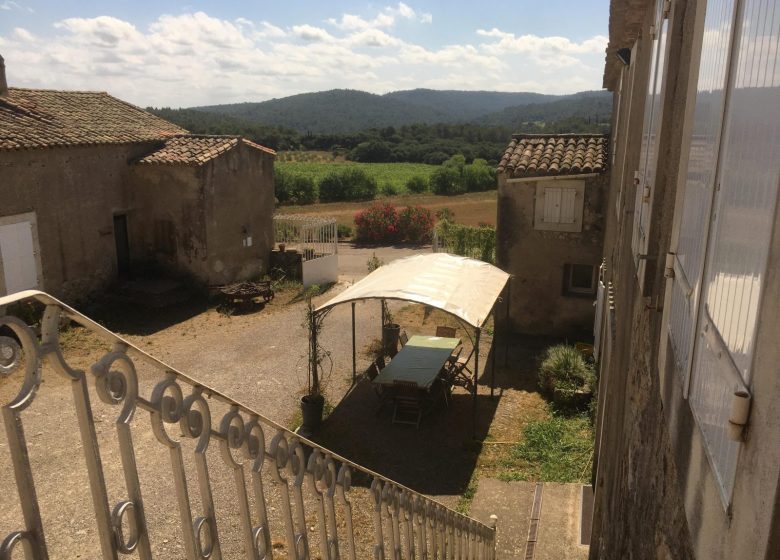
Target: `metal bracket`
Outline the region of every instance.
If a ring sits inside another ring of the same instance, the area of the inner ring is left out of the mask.
[[[665,266],[664,273],[664,277],[668,279],[674,279],[675,277],[674,265],[675,259],[675,254],[672,252],[668,252],[666,256]]]

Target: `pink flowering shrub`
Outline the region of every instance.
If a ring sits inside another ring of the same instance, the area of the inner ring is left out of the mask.
[[[399,216],[398,225],[405,241],[412,243],[427,243],[431,241],[434,224],[434,218],[430,209],[419,206],[408,206],[399,212]]]
[[[391,243],[398,240],[398,215],[394,206],[386,203],[376,203],[356,214],[354,220],[356,227],[356,239],[360,241],[374,243]]]
[[[392,205],[385,203],[376,203],[355,215],[356,239],[363,242],[374,243],[391,243],[404,241],[414,243],[430,242],[432,236],[434,219],[430,211],[426,208],[409,206],[399,212]]]

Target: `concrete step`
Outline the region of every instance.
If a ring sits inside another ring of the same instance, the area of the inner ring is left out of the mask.
[[[479,481],[477,491],[471,505],[470,515],[485,523],[490,523],[490,515],[497,515],[497,559],[556,560],[587,560],[589,546],[581,544],[581,524],[582,484],[518,482],[503,482],[496,479],[484,478]]]

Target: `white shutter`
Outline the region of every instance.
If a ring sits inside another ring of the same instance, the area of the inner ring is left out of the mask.
[[[560,189],[560,202],[559,223],[572,224],[576,222],[576,197],[577,193],[576,189],[567,188]]]
[[[640,257],[648,253],[649,230],[655,182],[655,175],[659,145],[659,134],[663,107],[662,103],[665,63],[668,33],[668,14],[665,10],[666,4],[665,0],[657,0],[651,63],[645,107],[640,158],[635,197],[634,227],[632,239],[632,245],[640,286],[644,284],[645,259]]]
[[[554,187],[546,187],[544,190],[544,217],[543,219],[545,223],[561,223],[561,209],[562,189]]]

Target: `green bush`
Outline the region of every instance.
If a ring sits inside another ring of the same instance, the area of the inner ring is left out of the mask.
[[[380,193],[382,196],[389,197],[394,196],[398,194],[398,190],[393,184],[389,182],[385,182],[380,188]]]
[[[339,239],[346,238],[351,238],[353,234],[353,228],[347,225],[342,224],[338,224],[337,229],[337,235]]]
[[[563,405],[570,405],[585,404],[589,393],[593,389],[595,382],[594,366],[586,360],[582,353],[573,346],[562,344],[549,347],[544,354],[539,371],[539,379],[540,385],[545,392],[552,395],[554,401]]]
[[[446,207],[441,213],[440,220],[436,227],[437,238],[439,247],[447,252],[495,264],[496,231],[492,226],[486,225],[476,227],[457,224],[444,217]]]
[[[442,166],[434,171],[430,178],[431,189],[435,194],[444,195],[450,195],[461,194],[466,192],[462,182],[462,178],[455,168]]]
[[[406,183],[406,189],[411,193],[417,194],[422,193],[428,191],[428,181],[425,177],[417,175],[419,176],[414,176],[408,179]]]
[[[275,194],[277,199],[280,204],[297,204],[299,205],[316,203],[317,195],[314,181],[309,177],[293,174],[286,173],[277,169],[275,171]]]
[[[471,165],[467,165],[463,167],[463,181],[465,189],[469,192],[485,191],[497,188],[496,177],[495,170],[490,167],[485,159],[475,159]]]
[[[371,200],[375,197],[377,190],[377,182],[362,169],[345,165],[344,169],[333,171],[323,177],[319,185],[319,197],[321,202],[350,201],[362,201]]]

